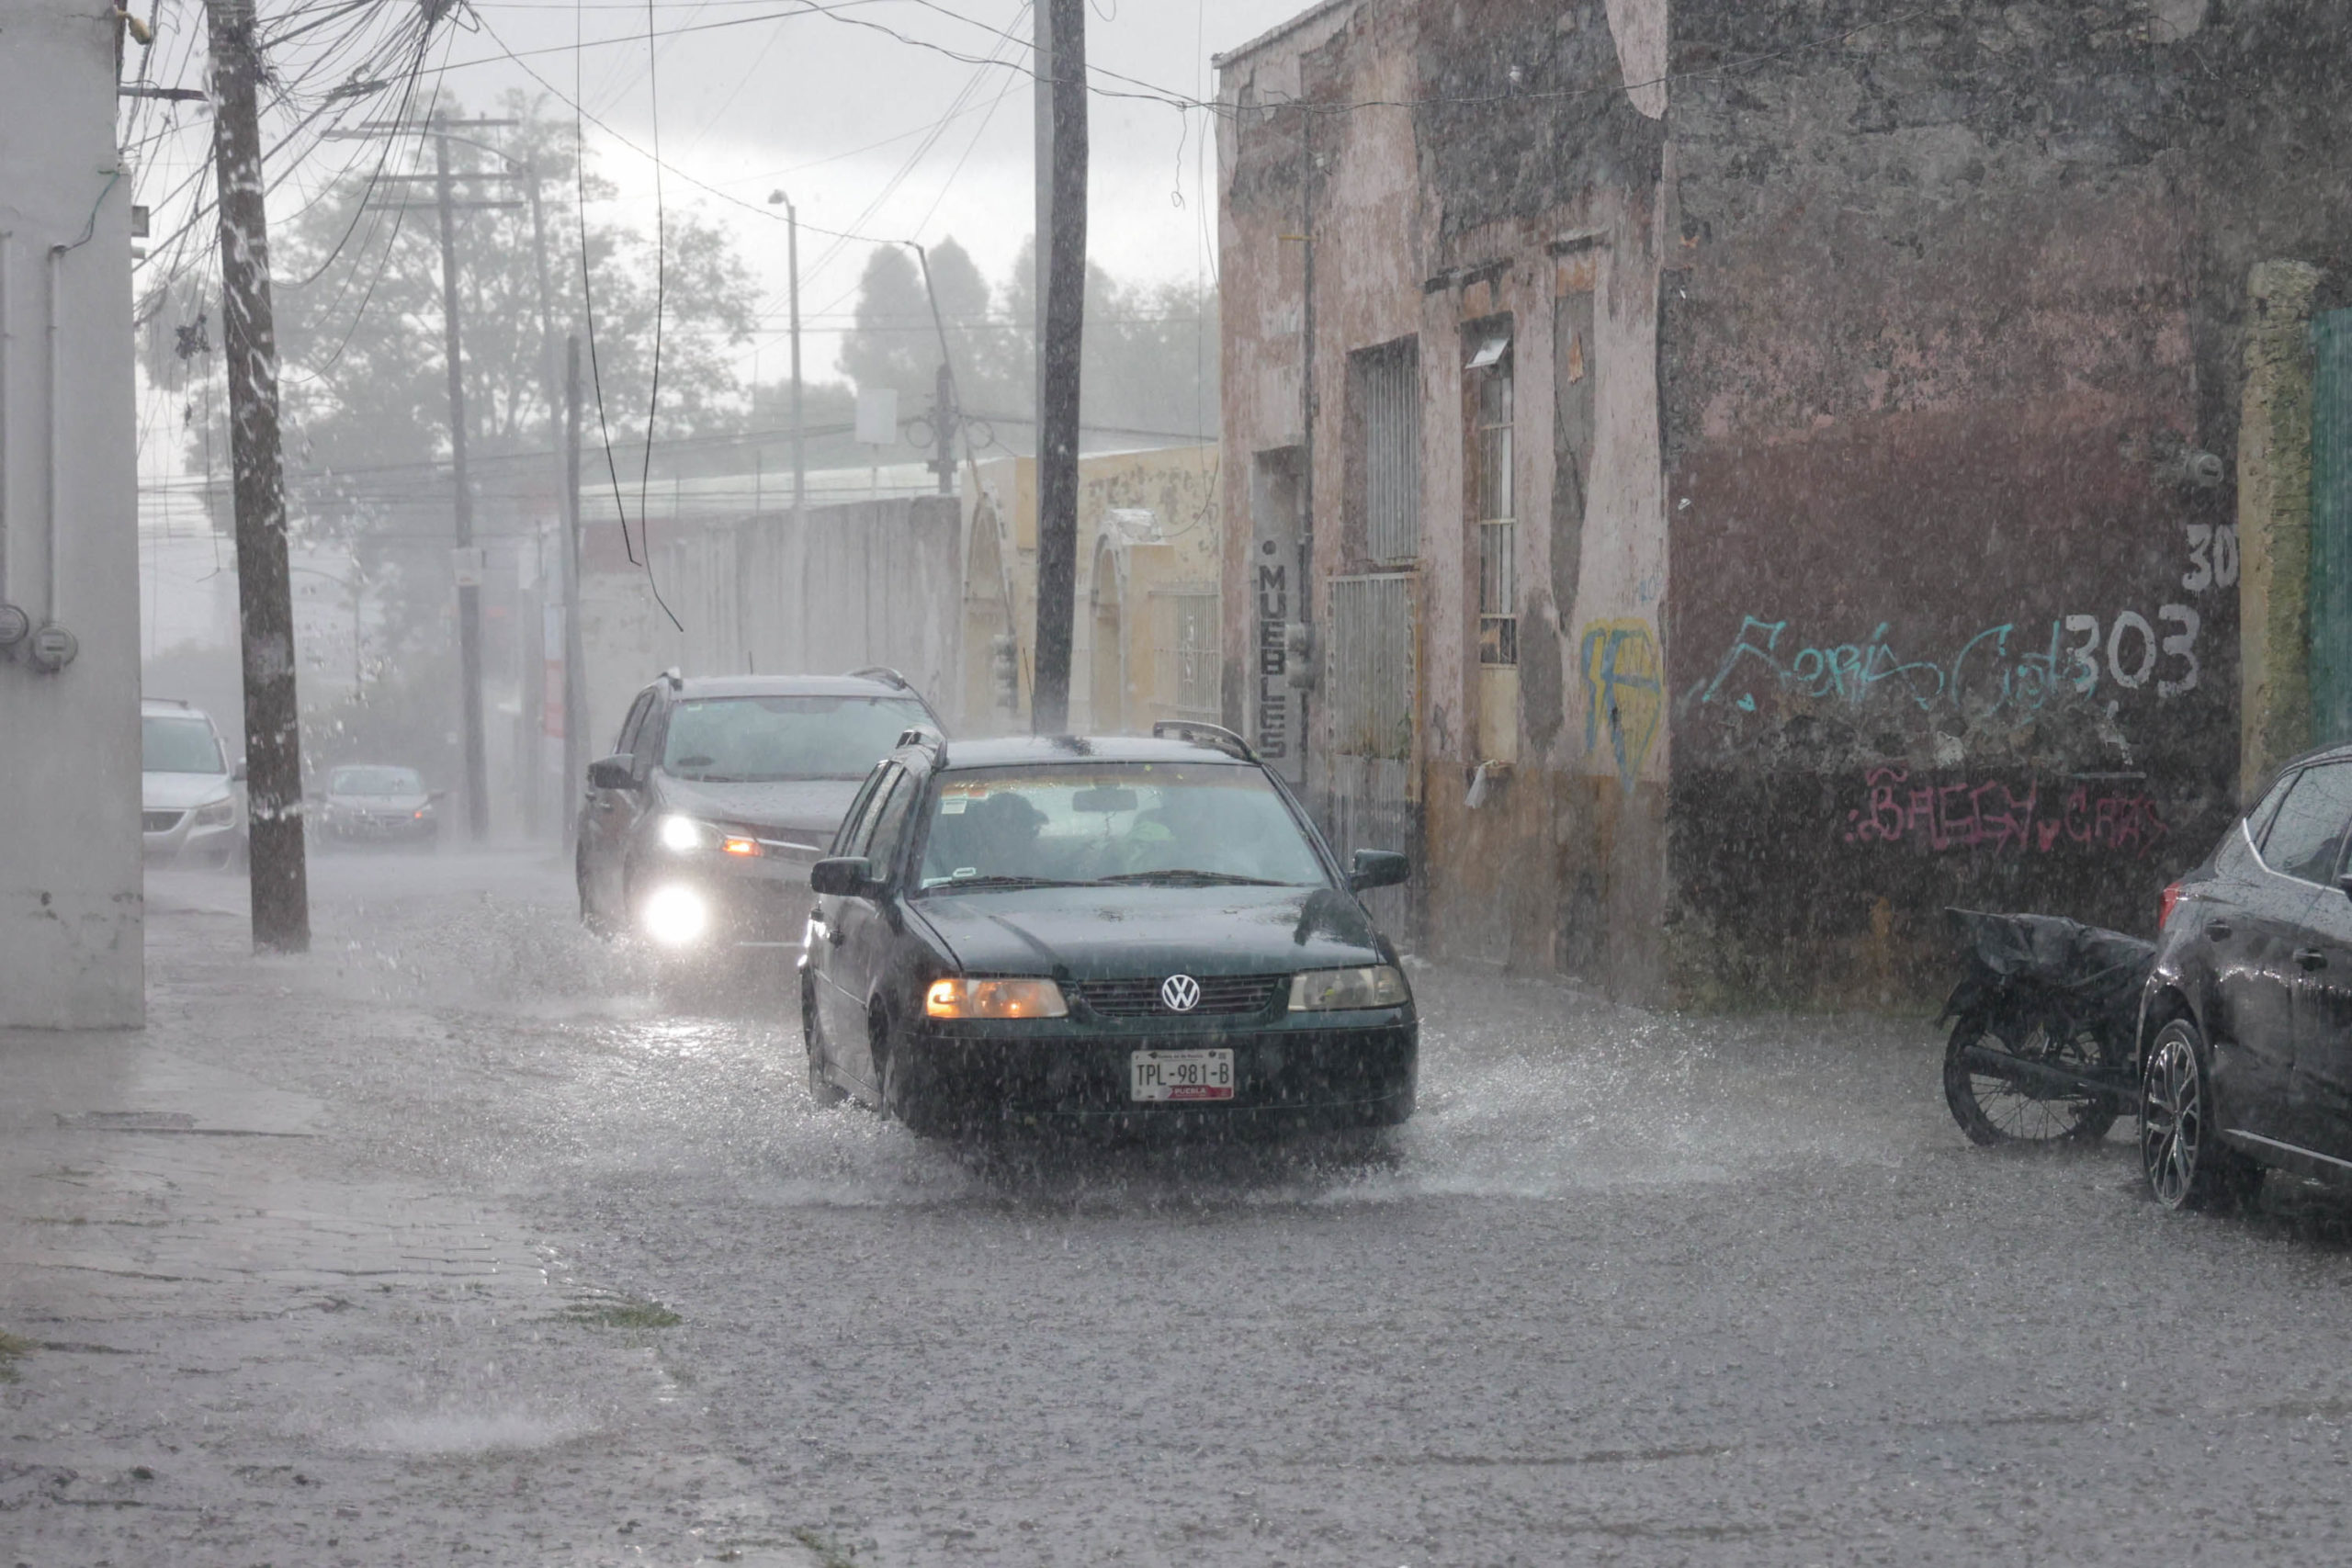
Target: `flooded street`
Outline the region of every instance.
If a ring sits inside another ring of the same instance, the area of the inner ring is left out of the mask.
[[[2340,1352],[2352,1213],[2278,1177],[2256,1216],[2186,1220],[2144,1201],[2125,1126],[2100,1147],[2032,1157],[1970,1148],[1939,1100],[1938,1033],[1923,1020],[1673,1020],[1465,968],[1416,968],[1424,1024],[1420,1112],[1385,1145],[1313,1138],[1261,1149],[930,1145],[861,1109],[811,1106],[785,986],[754,975],[681,985],[579,931],[564,872],[534,857],[343,855],[313,863],[320,939],[308,960],[249,957],[236,879],[180,873],[150,877],[152,1026],[137,1035],[0,1035],[12,1095],[0,1174],[0,1323],[25,1346],[0,1396],[0,1536],[23,1562],[315,1562],[1422,1564],[2065,1561],[2312,1562],[2335,1521],[2352,1389]]]

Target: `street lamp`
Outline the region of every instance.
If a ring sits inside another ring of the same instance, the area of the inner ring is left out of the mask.
[[[768,204],[784,206],[787,226],[787,243],[791,396],[795,485],[794,504],[796,526],[805,527],[805,446],[802,397],[801,347],[797,232],[797,209],[784,190],[778,189],[769,195]]]

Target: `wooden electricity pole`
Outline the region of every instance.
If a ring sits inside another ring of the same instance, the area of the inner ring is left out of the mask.
[[[1088,136],[1084,24],[1087,0],[1042,0],[1038,9],[1049,17],[1048,52],[1040,63],[1040,75],[1050,76],[1050,162],[1036,172],[1049,195],[1050,232],[1037,236],[1037,249],[1048,261],[1042,310],[1038,411],[1037,592],[1032,710],[1035,733],[1058,734],[1068,728],[1077,555],[1078,454],[1087,230]]]
[[[435,190],[442,270],[446,368],[448,391],[454,510],[454,558],[458,563],[458,644],[461,670],[462,736],[469,837],[478,843],[487,836],[489,808],[481,670],[480,623],[481,558],[473,545],[473,520],[469,472],[448,135],[436,133]]]
[[[255,946],[292,953],[307,952],[310,939],[298,699],[278,412],[277,378],[257,103],[261,67],[254,0],[207,0],[215,115],[214,148],[223,296],[223,344],[230,402],[249,814],[251,927]]]

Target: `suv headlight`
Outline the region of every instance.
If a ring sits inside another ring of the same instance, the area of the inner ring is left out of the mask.
[[[933,1019],[990,1019],[1059,1018],[1067,1016],[1067,1004],[1055,980],[1039,978],[977,979],[952,977],[935,981],[927,988],[925,1014]]]
[[[759,857],[766,852],[758,839],[744,831],[728,829],[683,815],[674,814],[662,818],[657,828],[657,837],[663,847],[680,854],[710,848],[738,857]]]
[[[1409,992],[1402,975],[1394,965],[1382,965],[1306,972],[1293,976],[1288,1009],[1293,1011],[1333,1011],[1400,1007],[1409,999]]]
[[[209,828],[232,825],[236,818],[236,806],[233,797],[224,797],[198,807],[191,825],[198,828]]]

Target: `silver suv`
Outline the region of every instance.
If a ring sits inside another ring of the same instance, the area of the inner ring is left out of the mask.
[[[219,733],[205,712],[177,699],[146,699],[141,704],[142,764],[142,842],[145,854],[152,859],[225,866],[240,860],[244,853],[247,819],[241,786],[246,773],[242,761],[232,768]]]

